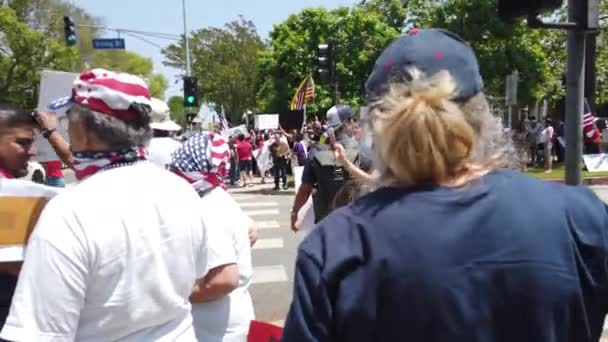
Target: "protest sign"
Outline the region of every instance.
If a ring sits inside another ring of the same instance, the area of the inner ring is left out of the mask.
[[[45,112],[49,111],[48,105],[57,99],[64,98],[71,95],[73,83],[80,75],[76,73],[61,72],[59,71],[44,70],[42,73],[39,91],[38,106],[38,110]],[[38,135],[33,143],[37,151],[36,160],[42,162],[59,160],[59,158],[54,150],[45,138]],[[69,106],[54,111],[57,118],[57,131],[65,140],[69,142],[68,129],[68,123],[66,113]]]
[[[304,205],[299,211],[297,216],[296,227],[298,228],[298,232],[307,235],[313,230],[315,226],[314,217],[314,208],[311,195],[308,199]],[[295,192],[297,193],[302,182],[302,176],[304,167],[297,167],[294,169],[295,187]]]
[[[259,129],[260,130],[273,130],[278,128],[279,126],[279,115],[277,114],[257,114],[259,115],[255,115],[255,128]]]
[[[60,192],[61,189],[49,187],[24,180],[0,179],[0,262],[13,262],[23,260],[24,248],[30,236],[44,207],[49,200]]]
[[[237,136],[240,134],[242,134],[247,135],[248,133],[246,125],[241,125],[236,127],[224,130],[221,134],[224,136],[228,137],[233,136]]]
[[[608,171],[608,154],[602,153],[604,154],[591,154],[583,156],[584,163],[586,167],[589,172],[604,172]]]

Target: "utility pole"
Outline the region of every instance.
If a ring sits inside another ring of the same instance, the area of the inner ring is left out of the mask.
[[[186,0],[182,0],[183,13],[184,35],[186,52],[185,50],[186,60],[186,76],[190,76],[191,73],[190,56],[189,38],[187,29]]]
[[[565,159],[566,173],[566,184],[573,185],[580,185],[582,180],[581,163],[581,158],[583,151],[582,123],[585,77],[586,30],[581,24],[576,27],[569,30],[567,46],[568,53],[567,62],[567,73],[566,86],[567,90],[566,105],[566,155]],[[568,6],[569,22],[576,22],[578,14],[576,0],[568,0]]]

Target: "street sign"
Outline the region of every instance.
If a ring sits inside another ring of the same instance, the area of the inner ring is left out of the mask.
[[[125,40],[122,38],[109,38],[111,39],[103,38],[97,38],[92,40],[92,44],[94,49],[125,49]]]

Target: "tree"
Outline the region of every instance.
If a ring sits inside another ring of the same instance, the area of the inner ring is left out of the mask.
[[[0,6],[0,99],[17,102],[25,108],[34,108],[37,101],[37,90],[40,79],[40,71],[44,69],[65,70],[71,70],[77,63],[79,57],[76,50],[68,47],[51,37],[46,36],[43,32],[31,29],[26,23],[20,21],[15,11],[7,6]]]
[[[316,51],[318,45],[332,39],[337,50],[337,69],[340,82],[341,102],[349,104],[357,108],[364,100],[364,85],[376,59],[389,42],[398,37],[399,31],[385,23],[383,17],[375,10],[371,10],[365,6],[356,6],[352,8],[342,7],[331,11],[321,8],[308,8],[298,14],[292,15],[284,22],[276,26],[270,34],[271,42],[271,49],[261,54],[258,69],[259,74],[258,109],[263,111],[274,112],[286,110],[300,82],[317,68]],[[333,91],[332,86],[317,84],[317,100],[308,107],[310,114],[328,109],[333,104]]]
[[[119,50],[102,50],[92,54],[89,62],[92,67],[99,68],[103,68],[114,71],[118,71],[128,73],[142,77],[148,84],[152,96],[157,98],[164,99],[164,93],[168,87],[168,83],[166,79],[162,74],[153,74],[153,63],[151,59],[142,56],[134,52]]]
[[[207,102],[215,103],[219,109],[222,105],[235,123],[244,112],[255,107],[257,78],[256,67],[258,60],[258,54],[265,49],[264,43],[258,34],[255,25],[241,17],[240,20],[231,22],[220,28],[204,28],[191,33],[190,46],[192,53],[192,75],[198,77],[200,85],[202,99]],[[179,44],[174,44],[163,50],[166,65],[184,70],[184,41]]]
[[[181,96],[171,96],[168,101],[168,105],[170,109],[171,116],[173,120],[183,127],[187,126],[187,122],[186,117],[184,105],[184,98]]]
[[[373,1],[366,2],[362,5],[364,10],[376,13],[382,17],[384,22],[386,23],[396,30],[401,31],[404,25],[407,14],[406,6],[407,0],[371,0]]]

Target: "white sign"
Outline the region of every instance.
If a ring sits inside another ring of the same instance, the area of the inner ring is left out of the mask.
[[[73,84],[80,74],[46,70],[42,72],[39,92],[38,107],[38,111],[49,111],[48,107],[51,102],[58,99],[66,97],[71,95]],[[37,153],[36,160],[40,162],[59,160],[59,158],[46,139],[41,136],[37,136],[34,143]],[[68,129],[68,123],[66,113],[68,106],[55,111],[57,116],[57,131],[65,140],[69,142]]]
[[[222,133],[222,135],[228,137],[233,136],[237,136],[240,134],[248,135],[247,126],[245,125],[241,125],[236,127],[224,130]]]
[[[271,129],[269,130],[277,129],[279,126],[279,115],[277,114],[263,114],[261,115],[255,115],[255,127],[260,130],[264,130]]]
[[[603,153],[601,154],[591,154],[583,156],[584,162],[586,167],[589,172],[608,172],[608,154]]]
[[[306,236],[314,229],[315,225],[314,221],[315,219],[313,202],[312,201],[312,194],[304,205],[299,211],[297,216],[296,227],[298,228],[298,232]],[[297,193],[302,182],[302,176],[304,167],[294,167],[295,189],[296,193]]]

